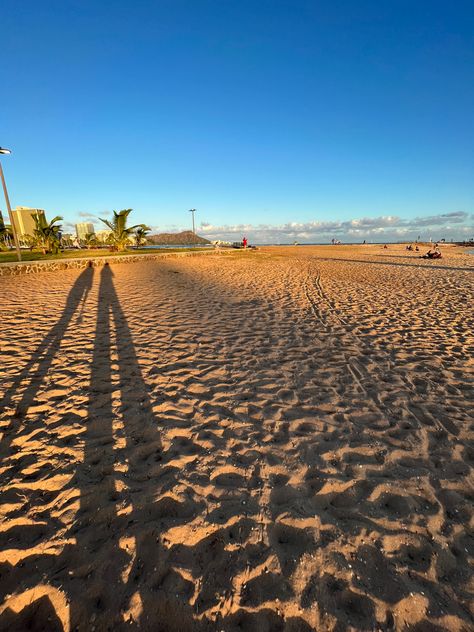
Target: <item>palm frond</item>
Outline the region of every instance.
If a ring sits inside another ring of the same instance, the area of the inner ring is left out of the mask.
[[[101,221],[109,227],[112,231],[114,230],[114,226],[113,225],[110,221],[105,219],[99,218],[100,220]]]

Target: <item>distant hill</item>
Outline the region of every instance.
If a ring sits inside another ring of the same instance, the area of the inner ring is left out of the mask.
[[[192,231],[183,231],[178,233],[166,233],[147,236],[147,242],[154,245],[177,245],[200,244],[210,244],[210,241],[193,233]]]

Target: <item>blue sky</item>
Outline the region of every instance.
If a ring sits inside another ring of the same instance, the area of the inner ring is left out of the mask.
[[[342,239],[374,237],[382,229],[383,238],[413,235],[407,230],[441,233],[456,238],[474,235],[474,8],[473,2],[380,1],[224,0],[109,1],[65,0],[37,2],[4,0],[2,7],[2,50],[0,59],[3,93],[0,103],[0,143],[15,152],[3,161],[13,205],[37,206],[64,217],[68,223],[109,214],[112,209],[134,208],[133,222],[145,222],[158,231],[190,227],[189,208],[196,207],[199,230],[212,237],[237,235],[244,229],[252,240],[327,240],[334,229]],[[350,232],[354,219],[357,232]]]

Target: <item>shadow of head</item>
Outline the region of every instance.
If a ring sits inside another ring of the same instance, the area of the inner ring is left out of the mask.
[[[49,632],[64,632],[63,624],[58,616],[54,607],[47,595],[43,596],[24,607],[20,612],[16,612],[7,607],[0,616],[0,631],[17,632],[24,632],[28,630],[43,630]]]

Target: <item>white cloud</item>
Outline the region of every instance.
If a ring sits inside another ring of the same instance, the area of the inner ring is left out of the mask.
[[[419,236],[423,239],[468,239],[474,236],[474,225],[473,216],[463,211],[452,212],[410,219],[403,219],[397,216],[365,217],[342,221],[312,221],[303,223],[291,222],[282,225],[260,224],[213,225],[207,222],[200,222],[199,234],[209,239],[239,240],[245,235],[254,243],[290,243],[297,241],[304,243],[325,243],[336,237],[342,241],[385,241],[414,240]]]

